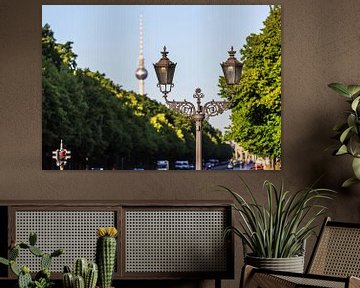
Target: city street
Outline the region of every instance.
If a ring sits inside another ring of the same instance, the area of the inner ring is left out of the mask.
[[[252,168],[254,164],[245,164],[243,168],[241,165],[239,167],[235,167],[231,169],[228,168],[228,164],[221,164],[219,165],[218,165],[208,170],[226,170],[230,171],[239,170],[251,170],[251,166]]]

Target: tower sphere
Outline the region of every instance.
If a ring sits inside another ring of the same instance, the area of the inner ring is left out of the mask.
[[[136,70],[135,74],[137,79],[140,80],[144,80],[146,79],[148,75],[148,71],[143,67],[140,67]]]

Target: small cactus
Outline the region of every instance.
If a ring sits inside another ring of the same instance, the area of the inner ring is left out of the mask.
[[[0,257],[0,263],[9,266],[12,271],[18,278],[18,284],[19,288],[40,287],[37,283],[46,283],[43,285],[49,285],[53,282],[50,282],[50,273],[49,269],[53,257],[59,256],[63,253],[63,249],[59,249],[50,254],[42,252],[36,245],[37,237],[35,233],[30,233],[29,240],[29,244],[23,242],[17,243],[12,240],[8,251],[8,259]],[[16,262],[20,249],[24,249],[27,250],[34,255],[41,258],[41,264],[40,262],[41,270],[35,275],[35,281],[32,280],[29,267],[25,266],[19,267]]]
[[[40,262],[41,269],[49,269],[52,261],[52,258],[50,254],[46,253],[44,253],[41,258],[41,264]]]
[[[39,282],[42,278],[45,279],[49,279],[51,274],[48,268],[45,268],[41,270],[35,275],[35,280],[39,280]]]
[[[71,273],[71,268],[70,267],[66,265],[65,267],[64,265],[63,273]]]
[[[64,250],[62,249],[59,249],[55,250],[55,251],[51,253],[51,257],[57,257],[64,253]]]
[[[97,281],[98,277],[98,267],[96,263],[89,263],[87,273],[86,271],[85,284],[85,288],[95,288],[96,286]]]
[[[71,270],[69,266],[64,266],[63,281],[63,288],[95,288],[97,283],[98,275],[98,269],[96,263],[91,263],[93,262],[88,263],[87,259],[83,258],[77,258],[74,264],[74,270],[72,274]]]
[[[8,251],[8,254],[9,260],[13,260],[15,261],[19,254],[19,246],[16,245],[16,246]]]
[[[27,270],[29,271],[25,272],[23,270],[20,272],[18,282],[19,288],[27,288],[31,285],[30,284],[32,281],[30,273],[29,268]]]
[[[62,279],[63,283],[63,287],[66,288],[73,288],[74,278],[73,274],[70,272],[66,272],[68,273],[64,273]]]
[[[19,276],[20,272],[21,272],[20,268],[19,268],[14,260],[12,260],[10,262],[9,261],[10,267],[13,273],[17,276]]]
[[[97,228],[97,234],[99,237],[97,240],[96,255],[96,259],[99,271],[99,282],[101,288],[110,288],[111,286],[112,276],[114,269],[116,254],[116,241],[117,231],[115,227],[108,227],[104,228]]]
[[[29,236],[29,243],[31,246],[35,246],[37,241],[37,234],[33,232],[31,232]]]
[[[38,247],[30,245],[29,250],[32,254],[39,257],[43,256],[44,252],[41,251]]]
[[[85,288],[85,285],[84,280],[82,276],[77,275],[74,277],[73,286],[75,288]]]
[[[20,248],[25,249],[29,249],[30,246],[28,244],[24,243],[20,243],[19,246]]]
[[[88,262],[86,258],[78,258],[75,262],[74,270],[74,274],[77,276],[81,276],[84,280],[85,278],[86,273],[88,266]]]

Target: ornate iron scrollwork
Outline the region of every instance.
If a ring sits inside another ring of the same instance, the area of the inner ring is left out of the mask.
[[[210,117],[215,116],[221,114],[230,107],[230,103],[227,101],[217,101],[211,100],[213,101],[207,102],[204,106],[203,111],[205,115],[206,119],[207,119]]]
[[[213,100],[206,103],[202,107],[201,103],[201,99],[204,98],[204,94],[202,93],[200,88],[196,88],[193,98],[197,99],[197,107],[192,103],[186,100],[182,101],[174,101],[176,100],[169,101],[167,98],[167,93],[164,93],[163,96],[167,104],[171,110],[178,112],[192,119],[195,114],[202,114],[205,119],[210,119],[209,118],[223,113],[223,112],[231,107],[231,102],[227,101],[217,101]],[[171,91],[171,86],[170,89]]]
[[[172,100],[174,101],[168,101],[166,98],[166,103],[168,104],[169,108],[186,116],[191,117],[196,113],[196,109],[194,105],[192,103],[185,100],[183,101],[178,101]]]

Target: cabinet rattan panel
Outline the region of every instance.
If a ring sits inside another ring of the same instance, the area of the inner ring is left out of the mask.
[[[227,254],[223,236],[224,229],[227,225],[225,211],[221,210],[191,210],[190,208],[185,210],[180,209],[164,210],[137,210],[125,212],[125,273],[177,273],[200,272],[223,272],[227,270]]]
[[[50,253],[59,248],[64,248],[65,253],[53,260],[50,271],[54,272],[62,272],[64,264],[71,266],[76,258],[81,257],[85,257],[89,260],[95,260],[96,242],[97,237],[96,232],[96,227],[116,226],[115,221],[116,211],[15,211],[15,236],[17,242],[23,241],[27,243],[29,232],[36,231],[38,241],[37,246],[45,252]],[[39,271],[40,267],[40,259],[34,256],[28,251],[21,250],[18,259],[18,263],[26,263],[29,267],[31,271]]]

